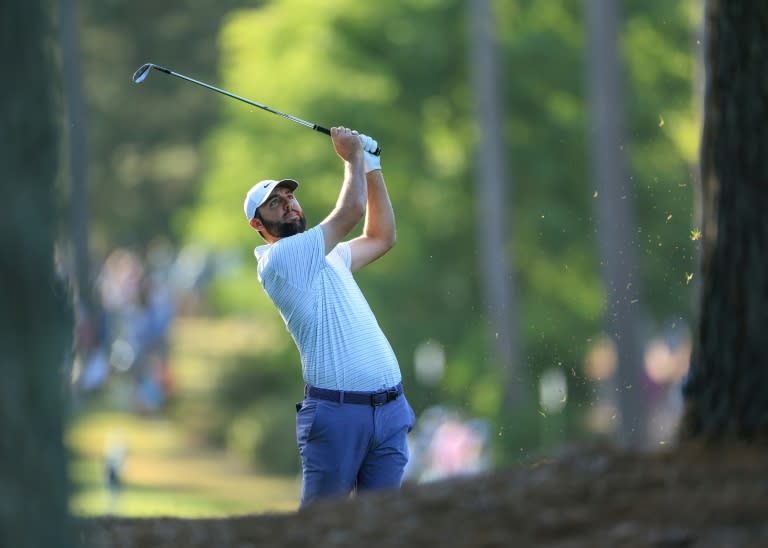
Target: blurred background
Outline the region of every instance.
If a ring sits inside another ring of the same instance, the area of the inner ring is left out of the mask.
[[[420,420],[412,434],[408,481],[421,482],[527,463],[575,443],[605,442],[645,450],[673,443],[689,356],[698,253],[697,188],[702,0],[552,0],[396,0],[388,3],[341,0],[220,1],[58,0],[65,90],[68,170],[60,182],[58,264],[76,294],[77,334],[71,369],[72,410],[66,439],[72,453],[73,511],[77,514],[208,516],[295,510],[300,488],[294,429],[295,402],[303,397],[299,358],[290,336],[257,281],[253,248],[262,242],[241,215],[244,192],[259,179],[292,177],[303,183],[298,195],[311,226],[321,220],[336,202],[343,169],[326,136],[157,71],[140,86],[130,82],[134,70],[149,61],[324,126],[349,125],[377,139],[398,225],[398,244],[388,255],[356,276],[399,358],[408,396]]]

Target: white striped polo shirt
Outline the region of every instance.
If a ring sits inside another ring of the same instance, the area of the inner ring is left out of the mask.
[[[300,352],[304,381],[313,386],[335,390],[374,391],[393,386],[401,381],[401,374],[396,357],[351,272],[351,250],[348,242],[341,242],[325,257],[324,232],[319,225],[305,232],[282,239],[274,243],[257,247],[254,252],[258,261],[258,277],[265,291],[278,309]]]

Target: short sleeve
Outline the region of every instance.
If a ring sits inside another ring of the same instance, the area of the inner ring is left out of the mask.
[[[341,242],[336,246],[335,250],[347,268],[351,270],[351,248],[348,242]]]

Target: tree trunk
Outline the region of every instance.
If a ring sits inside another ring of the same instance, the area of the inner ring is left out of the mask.
[[[88,236],[87,150],[87,126],[81,80],[77,0],[58,0],[59,21],[61,40],[62,76],[66,105],[67,133],[67,147],[69,161],[71,226],[70,230],[73,253],[73,278],[77,299],[90,315],[95,313],[95,300],[92,296]]]
[[[605,323],[607,332],[616,345],[618,362],[617,372],[614,378],[620,421],[617,437],[618,444],[635,448],[643,444],[645,437],[645,420],[641,386],[642,378],[639,326],[640,307],[639,303],[640,281],[637,271],[634,235],[633,189],[626,164],[626,136],[624,126],[623,93],[621,83],[620,47],[617,29],[619,22],[618,6],[614,0],[587,0],[588,63],[587,81],[591,114],[592,161],[598,193],[595,203],[597,222],[597,233],[602,277],[606,296]]]
[[[489,0],[468,0],[470,56],[470,73],[479,129],[476,156],[477,205],[476,226],[484,229],[477,230],[483,299],[489,322],[489,343],[494,360],[501,368],[505,386],[503,404],[507,411],[521,408],[526,403],[528,384],[520,360],[514,268],[506,252],[507,241],[511,241],[507,223],[509,213],[506,188],[508,181],[503,159],[503,145],[505,141],[500,123],[502,113],[497,72],[498,65]]]
[[[0,309],[0,437],[0,546],[17,548],[53,546],[67,548],[73,544],[67,508],[68,496],[66,461],[63,439],[66,385],[62,373],[71,336],[71,313],[67,296],[54,268],[54,237],[56,218],[54,187],[59,159],[59,137],[58,80],[55,68],[55,40],[50,2],[31,0],[27,2],[3,2],[0,6],[0,59],[6,79],[0,89],[0,127],[2,131],[0,158],[3,212],[0,216],[0,244],[1,254],[0,283],[2,302]]]
[[[768,360],[766,356],[766,329],[768,319],[768,154],[768,4],[761,2],[709,0],[705,12],[706,38],[706,69],[703,130],[700,155],[702,198],[703,245],[700,272],[701,294],[691,367],[686,386],[686,406],[681,429],[682,439],[698,438],[721,441],[767,439],[768,435]]]

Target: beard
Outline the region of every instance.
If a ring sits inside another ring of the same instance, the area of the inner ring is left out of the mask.
[[[291,221],[286,222],[280,221],[268,221],[262,220],[262,223],[269,234],[275,237],[282,238],[292,236],[304,232],[306,228],[306,220],[303,214],[300,214],[300,217]]]

